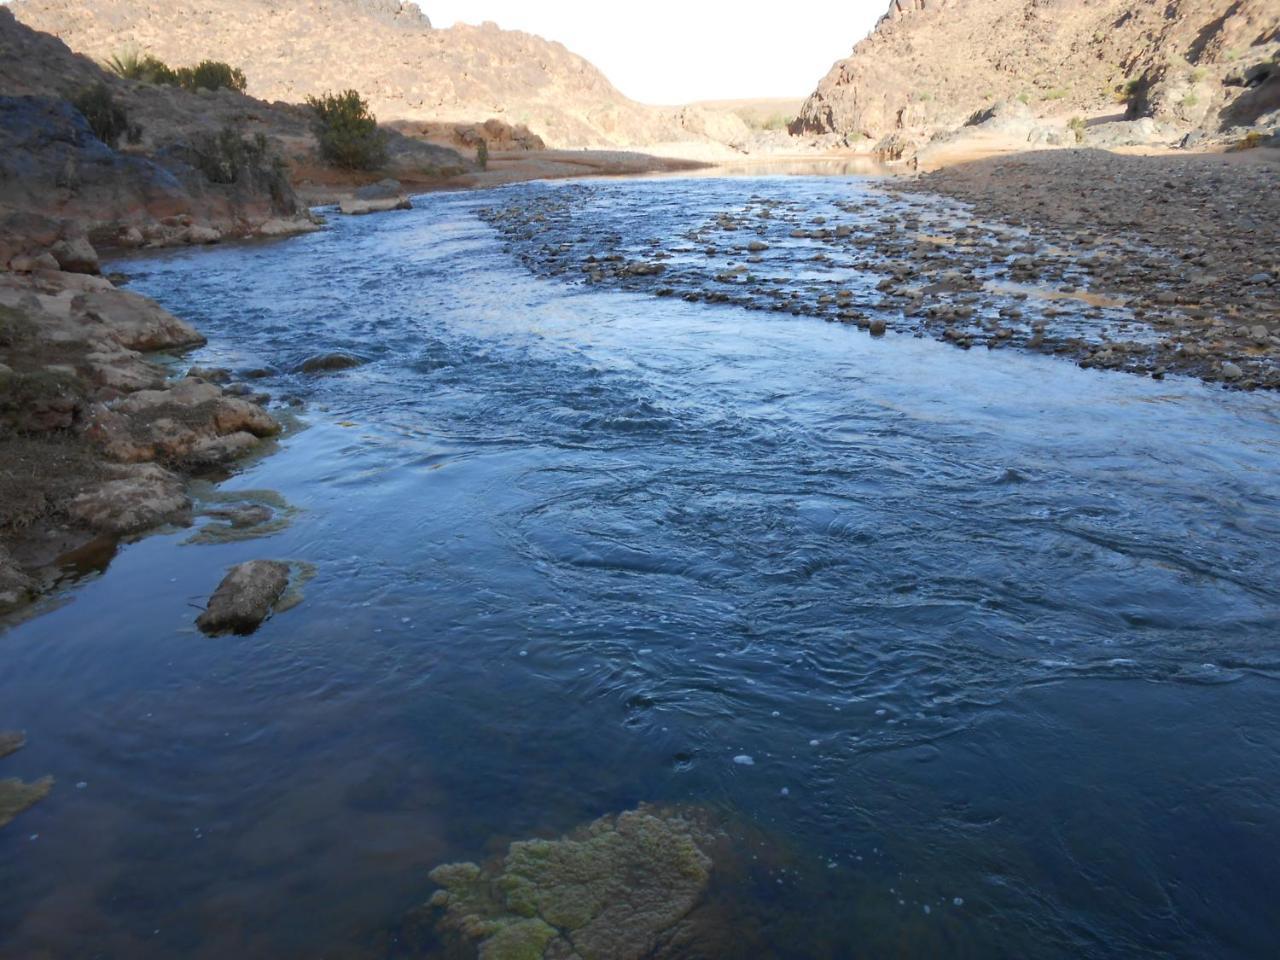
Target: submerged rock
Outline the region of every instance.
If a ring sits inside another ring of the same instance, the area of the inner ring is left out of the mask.
[[[689,815],[642,808],[602,818],[558,841],[536,840],[512,843],[502,862],[486,869],[469,862],[436,867],[430,878],[442,887],[430,901],[444,911],[439,926],[479,944],[479,955],[486,960],[536,960],[540,958],[635,960],[659,955],[702,900],[711,876],[711,835]]]
[[[30,784],[16,779],[0,779],[0,828],[4,827],[18,815],[45,797],[50,791],[54,782],[52,777],[47,776]],[[25,744],[25,738],[21,733],[0,731],[0,759],[22,748]]]
[[[323,373],[340,371],[357,367],[365,363],[364,359],[351,354],[339,352],[334,352],[315,355],[304,360],[298,369],[304,373]]]
[[[259,560],[238,564],[228,572],[209,601],[207,608],[197,619],[197,626],[206,634],[237,633],[244,634],[251,633],[269,616],[289,584],[290,566],[284,562]]]

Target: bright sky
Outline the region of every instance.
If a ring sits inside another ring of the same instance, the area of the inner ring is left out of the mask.
[[[650,0],[628,4],[599,0],[557,0],[551,3],[526,0],[415,0],[436,27],[493,21],[503,28],[525,30],[559,42],[591,61],[627,96],[646,103],[665,104],[711,99],[807,96],[835,61],[847,56],[854,43],[866,35],[889,6],[888,0],[791,0],[787,3],[722,0]]]

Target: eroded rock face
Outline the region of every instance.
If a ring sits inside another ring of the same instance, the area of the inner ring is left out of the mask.
[[[850,58],[837,62],[805,104],[793,130],[876,140],[896,130],[952,129],[998,100],[1022,100],[1039,113],[1114,111],[1130,80],[1138,85],[1130,119],[1146,116],[1193,125],[1224,114],[1244,91],[1226,82],[1232,61],[1278,38],[1280,9],[1273,0],[1095,0],[1089,3],[1054,3],[1043,0],[894,0],[872,34],[854,47]]]
[[[684,126],[675,111],[640,104],[626,98],[590,63],[552,40],[487,24],[433,29],[411,4],[382,0],[221,0],[214,6],[200,0],[99,0],[89,7],[79,0],[25,0],[13,6],[17,17],[34,28],[56,34],[76,50],[102,60],[130,45],[174,65],[188,65],[209,58],[236,64],[246,72],[250,93],[265,100],[297,103],[335,88],[335,77],[368,96],[372,110],[382,119],[470,125],[498,114],[516,118],[549,145],[619,147],[702,137]],[[287,35],[287,54],[260,39]]]
[[[535,840],[513,843],[502,862],[486,869],[471,863],[443,865],[431,872],[431,879],[442,887],[431,902],[444,911],[440,923],[447,930],[478,943],[480,956],[493,960],[535,960],[541,958],[636,960],[648,957],[679,928],[701,900],[711,877],[710,836],[690,815],[641,809],[603,818],[558,841]]]
[[[240,564],[230,569],[212,596],[206,609],[197,619],[197,626],[206,634],[236,633],[245,634],[256,630],[270,614],[288,586],[290,577],[290,567],[286,562],[259,560]]]

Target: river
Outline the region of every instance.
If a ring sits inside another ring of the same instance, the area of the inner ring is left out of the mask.
[[[0,728],[26,728],[29,747],[5,762],[4,776],[57,776],[55,792],[0,834],[0,957],[377,958],[407,956],[401,918],[431,895],[428,869],[647,802],[715,810],[761,848],[750,869],[725,881],[750,929],[743,957],[1266,957],[1280,935],[1280,405],[1274,395],[1231,393],[1180,377],[1158,381],[1011,350],[976,350],[731,304],[694,302],[530,272],[479,214],[495,203],[599,188],[591,230],[621,230],[614,211],[647,208],[655,236],[685,229],[670,190],[767,196],[800,208],[860,197],[870,182],[857,177],[706,178],[515,186],[490,194],[429,194],[409,213],[332,220],[326,231],[289,241],[158,253],[112,265],[210,338],[199,364],[270,370],[256,383],[299,410],[277,453],[247,464],[221,490],[276,492],[293,507],[292,522],[267,539],[189,543],[190,529],[132,543],[43,614],[0,634]],[[247,637],[204,638],[192,621],[228,565],[262,557],[313,566],[303,602]],[[364,366],[321,377],[291,373],[306,356],[338,349],[364,356]]]

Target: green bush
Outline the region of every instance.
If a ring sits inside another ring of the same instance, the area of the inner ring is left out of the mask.
[[[1193,92],[1184,96],[1180,102],[1180,105],[1185,108],[1193,108],[1199,104],[1199,97]]]
[[[125,137],[131,143],[140,142],[143,129],[138,125],[130,123],[126,109],[116,101],[110,88],[102,81],[80,91],[71,102],[74,107],[84,116],[96,137],[113,148],[117,146],[121,137]]]
[[[367,102],[353,89],[338,94],[327,93],[320,97],[307,97],[307,103],[315,113],[312,126],[323,159],[336,166],[356,170],[372,170],[384,166],[387,160],[387,139],[385,133],[378,129],[376,118],[369,111]]]
[[[1047,91],[1043,96],[1043,100],[1057,100],[1065,98],[1067,94],[1066,90],[1062,88],[1057,88]]]
[[[481,170],[486,170],[488,165],[489,155],[487,140],[481,139],[477,146],[477,151],[476,160],[477,164]]]
[[[178,84],[186,89],[193,91],[201,89],[209,90],[228,89],[243,93],[247,86],[246,77],[239,68],[234,68],[224,62],[205,60],[193,67],[179,68],[176,72]]]
[[[1086,125],[1085,120],[1081,117],[1077,116],[1070,119],[1068,127],[1074,134],[1075,142],[1079,143],[1084,142]]]
[[[227,185],[250,182],[265,186],[274,200],[281,203],[288,194],[288,174],[286,162],[271,150],[266,137],[259,132],[248,138],[235,128],[227,125],[216,134],[206,134],[196,137],[192,144],[191,153],[192,162],[211,183]]]

